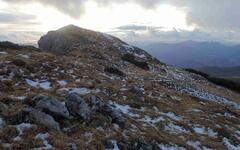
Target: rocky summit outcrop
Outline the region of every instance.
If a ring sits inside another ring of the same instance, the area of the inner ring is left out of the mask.
[[[162,63],[144,51],[109,35],[84,29],[71,25],[55,31],[50,31],[38,41],[41,50],[9,43],[0,44],[0,149],[44,149],[54,149],[59,150],[66,149],[117,150],[159,150],[172,149],[176,150],[201,149],[223,149],[236,150],[240,149],[240,94],[211,83],[202,76]]]

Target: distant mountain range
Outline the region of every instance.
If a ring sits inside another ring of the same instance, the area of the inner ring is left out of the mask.
[[[214,42],[202,42],[188,41],[184,41],[186,42],[176,43],[160,43],[162,42],[156,43],[136,43],[134,44],[148,51],[148,52],[157,58],[161,61],[166,63],[172,65],[185,68],[200,68],[206,66],[223,67],[227,67],[240,66],[240,45],[228,46],[220,43]]]

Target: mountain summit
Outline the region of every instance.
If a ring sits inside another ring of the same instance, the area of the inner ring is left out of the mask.
[[[89,30],[85,29],[72,25],[68,25],[55,31],[51,31],[49,32],[40,39],[38,43],[40,49],[56,53],[66,53],[72,50],[76,49],[80,49],[82,50],[87,48],[94,47],[100,49],[105,49],[115,45],[116,46],[124,45],[126,46],[128,45],[124,42],[115,37],[102,33]]]
[[[125,150],[159,150],[172,149],[176,150],[195,149],[239,149],[240,129],[240,94],[209,82],[204,77],[160,62],[143,50],[128,44],[112,36],[103,33],[91,31],[71,25],[55,31],[50,31],[38,41],[40,50],[4,42],[0,43],[0,149],[73,149],[114,150],[118,149]]]

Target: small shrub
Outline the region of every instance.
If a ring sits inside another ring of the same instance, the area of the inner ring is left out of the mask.
[[[4,42],[0,42],[0,48],[1,48],[8,49],[6,48],[15,49],[20,49],[20,46],[17,44],[12,43],[7,41],[2,41]]]
[[[7,41],[1,41],[0,44],[0,48],[7,49],[12,49],[19,50],[24,49],[35,50],[39,51],[39,49],[33,46],[27,45],[21,45],[15,44],[11,42]]]
[[[11,61],[13,62],[12,63],[17,66],[22,66],[22,67],[26,65],[26,62],[21,59],[15,59]]]
[[[136,60],[134,55],[128,53],[128,54],[123,55],[122,58],[123,61],[126,61],[132,64],[133,64],[138,67],[143,69],[148,70],[150,69],[148,65],[148,63],[139,61]]]
[[[189,71],[188,72],[197,74],[206,78],[210,76],[209,75],[203,72],[189,68],[188,68],[186,69],[185,70],[185,71]]]
[[[9,92],[14,90],[14,88],[13,84],[11,80],[3,80],[5,81],[0,81],[0,91],[5,92]]]
[[[104,72],[109,72],[107,73],[115,74],[120,76],[124,76],[124,73],[122,71],[115,67],[105,67]]]

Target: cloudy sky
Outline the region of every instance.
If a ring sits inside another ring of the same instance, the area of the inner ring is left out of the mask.
[[[0,40],[8,40],[20,43],[36,43],[39,37],[50,30],[54,30],[69,24],[74,24],[86,28],[100,31],[112,34],[128,41],[162,41],[171,42],[187,40],[214,41],[240,43],[240,0],[0,0]]]

